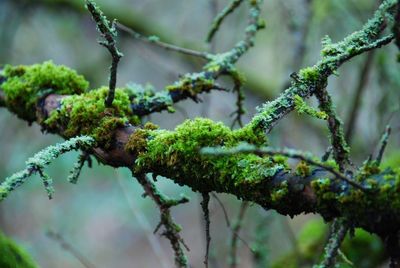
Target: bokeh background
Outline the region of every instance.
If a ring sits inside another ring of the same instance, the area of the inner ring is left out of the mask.
[[[159,220],[159,212],[150,200],[141,197],[142,189],[126,169],[114,169],[95,163],[92,169],[85,168],[77,185],[68,184],[65,178],[79,154],[70,152],[53,163],[48,172],[55,180],[55,198],[49,202],[39,179],[35,176],[0,204],[0,229],[24,247],[42,267],[83,267],[79,261],[45,233],[50,230],[58,233],[97,267],[173,267],[172,251],[168,241],[152,232]],[[372,0],[266,0],[261,13],[268,26],[257,35],[256,46],[240,60],[238,65],[247,77],[245,106],[247,110],[246,122],[254,115],[257,106],[277,96],[288,83],[290,74],[300,68],[314,64],[320,57],[321,39],[327,34],[335,41],[360,28],[372,14],[377,2]],[[74,68],[89,80],[93,89],[107,83],[110,58],[108,52],[96,42],[99,36],[82,0],[0,0],[0,64],[33,64],[49,60]],[[359,164],[375,151],[381,134],[388,122],[392,125],[393,131],[387,155],[395,155],[399,142],[399,66],[395,59],[397,51],[393,44],[382,49],[360,56],[340,68],[338,75],[329,79],[329,86],[352,147],[352,154],[355,164]],[[246,4],[224,21],[212,47],[203,42],[214,15],[230,1],[224,0],[116,0],[112,1],[96,0],[106,14],[146,35],[157,35],[164,41],[199,50],[225,51],[242,37],[247,18]],[[152,84],[159,90],[178,79],[179,75],[201,69],[202,61],[141,42],[121,32],[118,45],[124,54],[118,70],[118,85],[123,86],[129,83]],[[319,216],[303,215],[290,219],[252,204],[245,214],[241,236],[247,243],[239,242],[240,267],[252,267],[252,253],[246,243],[253,247],[258,237],[266,247],[270,263],[298,247],[295,236],[306,222]],[[24,167],[25,160],[44,147],[62,141],[58,136],[42,134],[38,125],[29,126],[6,110],[0,109],[0,178],[4,178]],[[191,249],[188,256],[193,267],[202,267],[205,249],[204,226],[200,205],[201,197],[187,188],[178,186],[166,179],[161,179],[156,183],[167,195],[176,196],[183,192],[191,198],[191,202],[173,209],[174,218],[183,226],[182,235]],[[328,146],[327,129],[323,122],[293,113],[278,125],[270,135],[271,144],[307,150],[321,156]],[[188,118],[203,116],[231,125],[230,113],[235,110],[235,94],[229,93],[213,92],[202,96],[203,103],[195,104],[190,100],[177,104],[177,110],[173,115],[165,112],[146,118],[166,129],[171,129]],[[212,198],[210,206],[212,243],[211,254],[212,267],[226,267],[229,262],[228,250],[232,233],[226,224],[223,211],[216,199]],[[232,196],[218,195],[225,207],[231,222],[235,222],[241,202]],[[231,86],[228,81],[221,81],[227,86]]]

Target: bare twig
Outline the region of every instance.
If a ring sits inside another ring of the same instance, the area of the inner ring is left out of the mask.
[[[204,263],[206,268],[208,268],[208,265],[209,251],[211,239],[210,230],[210,217],[209,208],[210,194],[208,193],[202,193],[203,201],[202,199],[201,206],[203,211],[205,224],[206,238],[206,250]]]
[[[160,227],[164,225],[165,231],[161,234],[164,235],[170,242],[175,254],[175,263],[177,267],[188,267],[188,261],[186,256],[183,250],[182,245],[188,250],[189,249],[184,242],[183,238],[180,235],[181,227],[175,223],[172,217],[170,212],[170,208],[177,205],[188,202],[188,198],[184,197],[180,199],[176,200],[170,199],[165,196],[159,192],[155,185],[149,180],[145,174],[133,174],[142,186],[145,192],[145,194],[151,198],[159,208],[161,215],[161,219],[159,224],[155,230],[156,233]]]
[[[58,233],[51,230],[50,230],[46,232],[47,237],[51,239],[60,244],[60,245],[64,250],[68,252],[78,260],[82,265],[83,266],[87,268],[95,268],[95,265],[90,262],[84,255],[80,253],[80,251],[76,249],[73,245],[69,243],[63,238],[61,234]]]
[[[217,16],[214,20],[211,27],[210,31],[208,33],[206,41],[209,42],[211,42],[215,34],[218,30],[221,24],[225,18],[237,8],[238,8],[243,1],[244,0],[232,0],[229,4],[229,5],[224,8]]]
[[[241,204],[238,216],[233,225],[232,230],[232,234],[229,253],[229,259],[230,267],[232,268],[236,268],[238,263],[237,253],[238,237],[239,236],[235,234],[239,234],[242,226],[245,213],[249,205],[249,202],[245,201],[244,200]]]
[[[195,50],[190,49],[181,47],[175,45],[160,41],[158,37],[156,36],[152,36],[148,37],[144,36],[132,29],[122,24],[117,22],[116,25],[117,28],[127,33],[136,39],[140,40],[147,43],[156,45],[163,48],[167,50],[173,51],[187,55],[192,56],[198,57],[203,59],[208,60],[208,53],[204,52],[200,52]]]
[[[110,22],[103,13],[96,5],[92,0],[86,0],[86,6],[88,10],[91,14],[93,19],[96,23],[98,31],[99,31],[104,39],[103,41],[99,41],[99,45],[100,44],[107,48],[110,53],[112,57],[112,63],[110,68],[109,85],[109,92],[105,102],[105,107],[111,107],[114,99],[116,84],[118,63],[123,55],[118,49],[116,45],[116,39],[117,33],[115,27],[115,21]]]
[[[389,137],[391,133],[391,129],[390,125],[387,125],[384,133],[381,138],[380,143],[380,147],[376,160],[376,161],[379,166],[382,160],[383,155],[388,142]]]
[[[359,110],[361,104],[362,96],[366,87],[368,80],[374,57],[374,51],[370,51],[372,52],[367,53],[367,58],[364,63],[360,72],[359,78],[355,93],[350,107],[351,110],[349,114],[346,125],[347,129],[345,133],[345,139],[348,143],[352,143],[351,142],[355,128]]]

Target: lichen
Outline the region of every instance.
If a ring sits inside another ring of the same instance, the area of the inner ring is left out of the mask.
[[[41,64],[13,66],[7,65],[4,70],[4,75],[7,79],[1,87],[6,96],[6,103],[7,107],[21,118],[30,122],[36,121],[36,116],[34,112],[40,99],[51,93],[70,95],[84,93],[88,87],[88,83],[83,77],[67,67],[62,65],[55,65],[50,60]]]
[[[129,97],[125,89],[116,89],[115,97],[111,108],[105,108],[104,100],[108,93],[108,88],[104,87],[90,91],[85,94],[69,96],[61,100],[61,108],[52,112],[49,117],[41,124],[49,131],[63,130],[62,135],[67,138],[79,135],[85,135],[92,136],[96,141],[100,145],[106,149],[110,148],[113,139],[114,131],[118,128],[126,126],[129,122],[134,125],[138,125],[138,117],[132,114]]]

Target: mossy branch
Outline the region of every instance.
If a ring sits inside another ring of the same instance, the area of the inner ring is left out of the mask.
[[[52,187],[52,179],[43,171],[45,167],[51,163],[55,159],[61,155],[65,153],[73,150],[84,149],[88,149],[95,145],[95,141],[93,138],[86,136],[82,136],[80,137],[76,137],[54,146],[50,146],[44,149],[36,154],[32,157],[27,160],[25,169],[13,174],[5,179],[0,185],[0,201],[4,200],[9,194],[12,191],[23,184],[29,177],[37,173],[39,174],[42,179],[49,198],[51,199],[54,191]]]
[[[325,40],[322,60],[314,66],[301,70],[290,88],[274,101],[266,104],[247,126],[234,131],[220,123],[205,119],[187,120],[173,131],[159,130],[153,124],[138,128],[137,117],[132,113],[129,89],[117,89],[115,99],[111,107],[106,107],[103,100],[107,89],[102,88],[85,93],[87,83],[70,70],[49,64],[30,67],[7,67],[0,86],[5,95],[4,102],[7,108],[29,121],[35,120],[46,130],[67,138],[84,134],[90,136],[97,145],[91,151],[101,162],[113,166],[125,166],[135,171],[146,191],[163,210],[181,202],[163,203],[143,174],[150,173],[167,177],[179,184],[191,187],[194,191],[230,193],[244,200],[253,202],[267,209],[275,209],[281,214],[293,216],[302,213],[318,213],[326,220],[343,217],[353,225],[378,234],[383,238],[391,237],[399,231],[400,221],[400,172],[397,168],[381,170],[379,165],[368,163],[354,174],[343,175],[332,166],[331,171],[325,166],[314,164],[307,159],[312,165],[302,163],[294,171],[282,153],[271,156],[267,154],[258,155],[254,152],[217,156],[199,154],[200,148],[223,146],[225,150],[235,148],[244,141],[259,147],[268,145],[263,131],[269,131],[275,123],[294,108],[294,96],[308,97],[326,85],[326,80],[340,65],[359,54],[390,43],[395,37],[391,34],[382,38],[378,37],[397,1],[386,0],[372,18],[361,30],[350,35],[341,42],[334,44]],[[249,23],[245,38],[231,50],[222,54],[214,55],[201,73],[187,75],[176,84],[167,89],[171,92],[185,89],[197,93],[198,85],[210,87],[209,79],[214,80],[220,75],[233,72],[233,65],[253,45],[259,17],[259,1],[250,1],[251,9]],[[175,250],[178,263],[183,263],[182,246],[168,212],[161,219],[169,223],[166,234]],[[7,180],[6,192],[25,180],[28,175],[26,169],[13,180]],[[27,92],[26,87],[35,89]],[[49,71],[42,68],[48,65]],[[193,87],[193,81],[198,83]]]
[[[109,86],[109,92],[105,101],[105,107],[111,107],[114,99],[116,84],[118,63],[123,55],[118,49],[116,45],[116,40],[117,32],[115,28],[115,21],[110,22],[103,13],[93,0],[86,0],[86,6],[88,10],[91,14],[93,19],[96,23],[98,31],[99,31],[104,39],[104,41],[99,41],[99,45],[100,44],[107,48],[110,53],[112,57],[112,63],[110,67]]]

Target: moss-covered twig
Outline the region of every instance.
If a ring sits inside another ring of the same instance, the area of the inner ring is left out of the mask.
[[[93,0],[86,0],[86,6],[88,10],[91,14],[93,19],[96,23],[98,31],[99,31],[104,39],[103,41],[99,41],[99,45],[100,44],[107,48],[110,53],[112,57],[112,63],[110,67],[109,86],[109,92],[105,102],[106,107],[111,107],[114,99],[116,85],[118,64],[120,60],[123,55],[118,49],[116,45],[116,40],[117,32],[115,28],[115,21],[110,22],[103,13]]]
[[[36,173],[40,175],[42,179],[47,192],[50,199],[52,198],[52,194],[54,191],[52,187],[52,181],[50,177],[43,171],[45,167],[51,163],[55,159],[61,155],[65,153],[73,150],[84,149],[88,149],[94,146],[95,142],[93,138],[85,136],[76,137],[54,146],[50,146],[44,149],[36,154],[32,157],[27,160],[25,169],[13,174],[5,179],[0,185],[0,201],[4,200],[8,195],[12,191],[23,184],[27,179],[29,177]]]
[[[80,175],[82,169],[86,161],[87,163],[88,161],[88,165],[90,168],[92,164],[90,156],[91,155],[87,152],[82,152],[77,161],[74,165],[73,169],[70,172],[70,174],[67,179],[71,183],[76,184]]]
[[[391,129],[390,125],[387,125],[384,133],[381,138],[380,142],[380,146],[379,151],[376,158],[377,165],[379,166],[382,160],[383,155],[388,142],[389,137],[391,133]]]
[[[336,262],[336,258],[338,254],[341,245],[344,239],[349,228],[342,220],[337,220],[337,219],[333,222],[332,226],[329,239],[327,245],[326,244],[323,260],[320,265],[316,266],[316,268],[331,268],[335,267]]]
[[[392,16],[392,10],[396,3],[396,0],[388,0],[383,2],[375,13],[373,18],[368,21],[362,29],[351,34],[338,43],[332,43],[329,38],[324,41],[324,47],[322,51],[322,59],[312,67],[305,68],[299,71],[299,77],[293,82],[292,86],[287,89],[277,98],[259,108],[259,114],[254,117],[251,123],[253,127],[264,129],[267,133],[276,125],[278,121],[294,109],[294,96],[298,95],[303,98],[308,98],[319,89],[326,87],[327,78],[335,72],[344,63],[356,56],[368,51],[378,48],[391,42],[394,38],[393,33],[380,38],[380,34],[387,25],[386,18]]]
[[[337,115],[335,109],[332,99],[325,86],[315,92],[315,95],[319,102],[319,108],[327,114],[327,120],[328,126],[330,133],[330,138],[333,151],[333,156],[335,160],[338,165],[341,172],[343,172],[347,163],[349,163],[349,148],[345,139],[343,131],[343,123]]]
[[[350,179],[336,169],[336,167],[320,161],[314,156],[310,153],[307,153],[291,149],[283,148],[285,149],[278,149],[266,147],[257,147],[253,145],[247,144],[242,144],[236,147],[227,149],[225,148],[204,148],[200,151],[204,154],[217,155],[231,155],[243,153],[253,153],[259,155],[267,155],[272,156],[279,155],[304,161],[314,166],[319,167],[333,174],[337,179],[342,180],[348,183],[354,187],[363,191],[367,191],[364,187],[355,181]]]
[[[232,0],[217,16],[214,20],[210,29],[207,35],[207,39],[206,37],[207,42],[211,42],[214,36],[218,30],[224,19],[237,8],[239,7],[242,2],[243,4],[243,0]]]
[[[155,112],[171,109],[172,104],[187,98],[191,98],[196,101],[197,95],[204,92],[208,92],[213,89],[223,89],[215,82],[220,76],[225,75],[231,77],[234,83],[234,91],[238,93],[238,107],[235,120],[239,120],[244,112],[242,107],[243,97],[241,90],[244,81],[244,77],[235,67],[236,62],[254,45],[255,35],[264,26],[260,21],[260,8],[261,0],[249,1],[250,6],[248,23],[245,32],[244,38],[236,43],[233,48],[223,53],[218,54],[204,53],[201,57],[206,58],[207,62],[203,67],[201,72],[186,74],[172,85],[167,86],[165,90],[154,94],[152,96],[145,98],[140,97],[138,93],[134,92],[135,97],[132,100],[132,108],[135,114],[142,116]],[[180,48],[178,50],[188,52],[187,50]],[[190,53],[199,54],[192,51]],[[158,41],[151,38],[154,42]],[[149,40],[149,38],[144,39]]]
[[[164,225],[165,231],[161,234],[164,235],[170,242],[175,254],[175,263],[177,267],[189,267],[187,258],[182,247],[182,244],[188,251],[189,249],[185,244],[182,238],[179,233],[181,231],[181,227],[175,223],[171,215],[170,210],[171,207],[188,202],[189,201],[187,197],[183,197],[177,200],[170,199],[159,192],[155,185],[149,180],[145,174],[133,174],[142,186],[145,192],[145,194],[151,198],[159,208],[161,215],[161,219],[159,224],[155,230],[156,233],[160,227]]]

